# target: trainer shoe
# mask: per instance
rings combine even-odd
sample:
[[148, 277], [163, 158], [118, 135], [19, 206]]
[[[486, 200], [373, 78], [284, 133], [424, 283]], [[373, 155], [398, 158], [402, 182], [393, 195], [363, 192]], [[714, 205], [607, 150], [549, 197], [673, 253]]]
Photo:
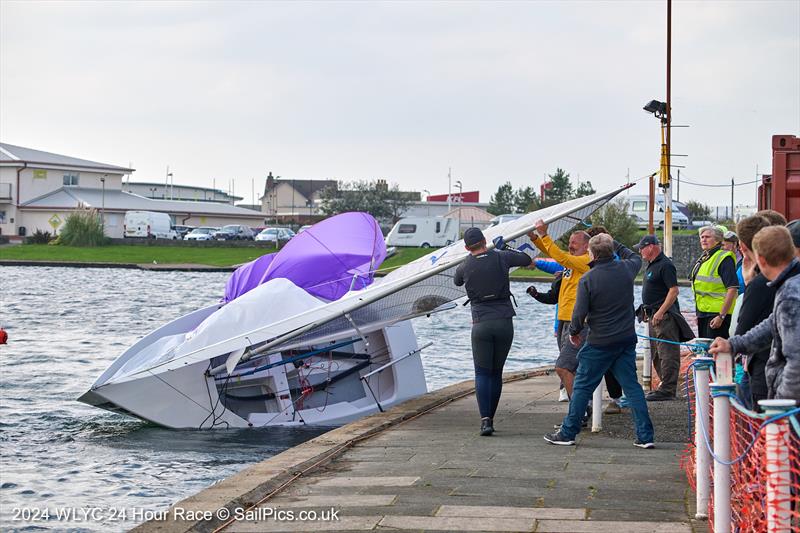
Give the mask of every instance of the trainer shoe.
[[562, 435], [560, 431], [549, 433], [544, 435], [544, 440], [552, 444], [556, 445], [567, 446], [571, 446], [575, 445], [575, 439], [568, 439]]
[[634, 446], [645, 449], [652, 449], [655, 447], [653, 441], [645, 442], [642, 441], [638, 439], [633, 443]]
[[561, 390], [560, 388], [558, 402], [569, 402], [570, 400], [565, 388], [562, 388]]
[[622, 412], [622, 408], [618, 405], [616, 401], [612, 399], [612, 401], [607, 404], [603, 411], [605, 415], [606, 414], [619, 414]]
[[491, 436], [494, 431], [493, 424], [493, 420], [487, 417], [481, 419], [480, 433], [481, 436]]

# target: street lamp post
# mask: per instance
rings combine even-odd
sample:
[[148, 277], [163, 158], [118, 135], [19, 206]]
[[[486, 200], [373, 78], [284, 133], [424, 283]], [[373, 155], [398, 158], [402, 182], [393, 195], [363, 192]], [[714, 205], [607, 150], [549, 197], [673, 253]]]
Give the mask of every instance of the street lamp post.
[[107, 174], [104, 174], [100, 179], [102, 188], [101, 199], [101, 218], [103, 230], [105, 229], [105, 215], [104, 211], [105, 183]]
[[[672, 201], [671, 184], [669, 162], [669, 150], [666, 138], [669, 126], [669, 111], [667, 103], [653, 100], [644, 106], [644, 110], [652, 114], [660, 120], [661, 140], [661, 151], [659, 177], [659, 187], [662, 188], [664, 196], [664, 219], [663, 223], [664, 239], [664, 252], [666, 256], [672, 258]], [[650, 208], [651, 214], [654, 206], [654, 199], [651, 198]]]

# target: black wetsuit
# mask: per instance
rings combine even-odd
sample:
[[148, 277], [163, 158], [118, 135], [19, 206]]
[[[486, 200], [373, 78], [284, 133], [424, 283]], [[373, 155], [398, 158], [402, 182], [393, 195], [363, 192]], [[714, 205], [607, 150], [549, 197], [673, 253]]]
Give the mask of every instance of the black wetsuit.
[[507, 271], [512, 267], [529, 265], [532, 261], [530, 257], [523, 253], [515, 251], [501, 251], [491, 250], [484, 253], [469, 256], [456, 270], [454, 281], [457, 286], [465, 285], [470, 302], [473, 322], [471, 338], [475, 371], [476, 393], [481, 417], [493, 418], [498, 405], [502, 389], [502, 370], [513, 340], [513, 326], [512, 317], [516, 315], [511, 300], [510, 284]]

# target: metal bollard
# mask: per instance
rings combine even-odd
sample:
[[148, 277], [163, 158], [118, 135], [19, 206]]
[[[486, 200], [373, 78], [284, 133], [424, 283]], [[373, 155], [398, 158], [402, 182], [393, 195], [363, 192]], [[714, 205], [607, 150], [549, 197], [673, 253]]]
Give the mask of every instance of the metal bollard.
[[[791, 532], [792, 510], [790, 448], [789, 436], [791, 431], [788, 419], [783, 418], [770, 423], [766, 427], [766, 440], [765, 444], [767, 479], [766, 487], [767, 493], [767, 510], [768, 532], [773, 533], [787, 533]], [[796, 404], [794, 400], [760, 400], [759, 404], [764, 410], [768, 417], [773, 417], [794, 408]]]
[[704, 441], [703, 428], [710, 428], [709, 403], [709, 392], [710, 370], [713, 365], [713, 359], [709, 357], [697, 357], [694, 359], [695, 377], [695, 433], [694, 437], [696, 478], [696, 519], [707, 519], [710, 493], [710, 478], [709, 471], [711, 464], [711, 457]]
[[[652, 390], [652, 364], [651, 341], [647, 338], [644, 349], [643, 368], [642, 372], [643, 390], [648, 391]], [[649, 323], [648, 321], [646, 328], [647, 336], [651, 338], [651, 332]]]
[[593, 407], [592, 414], [592, 423], [591, 432], [596, 433], [602, 431], [602, 392], [603, 382], [602, 380], [595, 390], [594, 389], [592, 403]]
[[735, 385], [729, 384], [712, 383], [710, 385], [714, 408], [713, 437], [713, 445], [715, 458], [713, 468], [714, 490], [714, 533], [731, 533], [731, 502], [730, 455], [731, 444], [730, 435], [730, 399], [725, 395], [735, 393]]

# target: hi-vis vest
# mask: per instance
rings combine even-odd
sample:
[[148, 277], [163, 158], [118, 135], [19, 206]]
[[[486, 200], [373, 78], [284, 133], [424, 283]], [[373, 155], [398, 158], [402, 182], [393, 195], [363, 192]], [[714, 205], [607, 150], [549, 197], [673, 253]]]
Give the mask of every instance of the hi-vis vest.
[[[731, 252], [721, 249], [700, 265], [693, 283], [693, 288], [697, 310], [701, 312], [714, 313], [720, 313], [726, 296], [727, 290], [719, 274], [719, 267], [724, 258], [729, 256], [735, 260], [735, 256]], [[733, 310], [734, 305], [731, 305], [731, 309], [728, 310], [729, 315]]]

